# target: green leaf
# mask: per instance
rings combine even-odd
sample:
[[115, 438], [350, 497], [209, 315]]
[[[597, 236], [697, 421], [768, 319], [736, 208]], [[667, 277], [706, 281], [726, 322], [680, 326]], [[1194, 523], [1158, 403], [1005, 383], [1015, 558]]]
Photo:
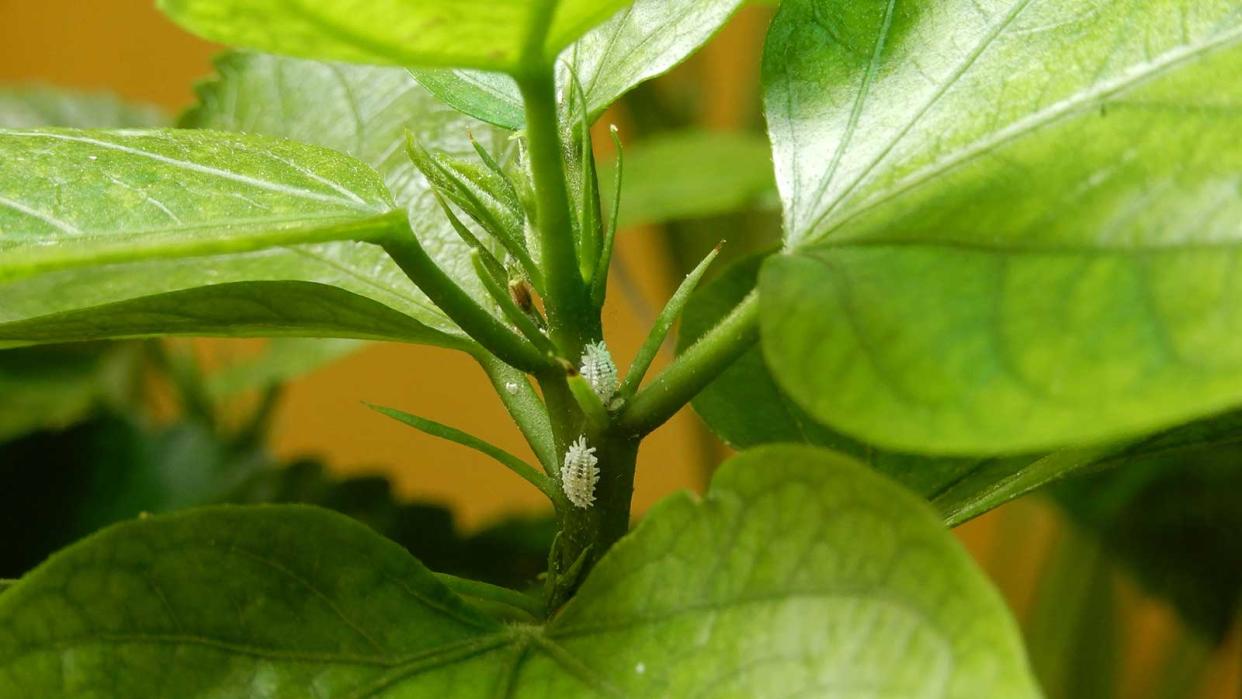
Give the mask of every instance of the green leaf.
[[0, 692], [17, 696], [287, 696], [313, 689], [321, 697], [391, 696], [532, 697], [585, 695], [675, 697], [706, 690], [717, 696], [845, 695], [1003, 697], [1035, 696], [1015, 629], [999, 597], [929, 510], [893, 486], [845, 458], [809, 448], [779, 447], [742, 455], [723, 468], [704, 501], [678, 494], [654, 509], [638, 528], [603, 558], [574, 599], [547, 626], [502, 625], [469, 608], [400, 548], [339, 515], [301, 507], [216, 508], [131, 522], [105, 531], [55, 556], [0, 597]]
[[391, 199], [382, 182], [362, 164], [326, 150], [268, 138], [217, 133], [163, 130], [143, 131], [45, 130], [0, 130], [0, 230], [3, 234], [0, 280], [78, 266], [138, 261], [162, 257], [244, 252], [281, 245], [378, 236], [393, 230]]
[[[769, 147], [761, 137], [739, 132], [684, 131], [658, 135], [625, 148], [620, 225], [624, 227], [706, 217], [748, 209], [773, 207], [776, 202]], [[615, 187], [613, 167], [601, 167], [599, 173], [601, 190], [608, 193]]]
[[123, 102], [111, 94], [83, 92], [39, 86], [19, 86], [0, 86], [0, 128], [72, 127], [77, 128], [157, 127], [167, 124], [167, 117], [155, 106]]
[[441, 423], [395, 409], [367, 403], [368, 407], [379, 413], [420, 431], [432, 436], [451, 441], [479, 452], [490, 457], [546, 494], [552, 502], [559, 505], [562, 501], [558, 489], [546, 475], [520, 458], [501, 448], [473, 435]]
[[[589, 114], [592, 120], [624, 94], [639, 84], [664, 73], [685, 59], [713, 36], [742, 4], [743, 0], [636, 0], [607, 22], [595, 28], [562, 52], [558, 66], [558, 84], [568, 100], [571, 75], [576, 74], [582, 85]], [[507, 75], [470, 70], [442, 70], [414, 70], [418, 80], [441, 99], [470, 115], [508, 129], [521, 129], [525, 122], [522, 98], [515, 82]]]
[[[0, 308], [0, 340], [53, 341], [102, 336], [144, 336], [174, 333], [266, 336], [314, 335], [401, 340], [453, 346], [461, 344], [460, 331], [420, 292], [378, 247], [353, 241], [271, 248], [253, 253], [110, 266], [46, 275], [1, 288], [12, 302]], [[182, 119], [185, 126], [240, 131], [290, 138], [344, 152], [379, 170], [394, 200], [408, 209], [411, 226], [438, 263], [478, 299], [487, 298], [471, 269], [468, 246], [457, 239], [421, 178], [400, 149], [408, 128], [427, 146], [456, 155], [475, 155], [467, 134], [498, 153], [508, 145], [507, 134], [465, 118], [428, 95], [402, 69], [370, 68], [233, 52], [218, 60], [219, 77], [199, 87], [200, 105]], [[75, 302], [89, 296], [89, 305]]]
[[[693, 406], [706, 423], [728, 444], [737, 450], [773, 443], [800, 443], [825, 447], [849, 454], [929, 500], [941, 513], [946, 523], [955, 526], [1024, 494], [1072, 474], [1094, 472], [1133, 462], [1145, 463], [1152, 459], [1180, 463], [1185, 454], [1208, 448], [1229, 448], [1238, 439], [1239, 417], [1235, 414], [1202, 420], [1129, 442], [1092, 448], [985, 458], [959, 457], [933, 457], [884, 449], [855, 440], [823, 425], [797, 405], [781, 390], [757, 349], [746, 354], [695, 398]], [[721, 276], [695, 293], [684, 316], [677, 348], [684, 350], [711, 327], [750, 292], [766, 255], [759, 254], [739, 261], [726, 270]]]
[[1242, 399], [1242, 312], [1233, 301], [1241, 291], [1233, 274], [1242, 217], [1240, 83], [1231, 77], [1242, 72], [1242, 12], [1229, 0], [1117, 1], [1087, 7], [1071, 0], [850, 3], [840, 0], [786, 0], [769, 34], [764, 71], [767, 112], [791, 253], [768, 262], [761, 280], [764, 350], [779, 382], [797, 403], [829, 426], [884, 447], [932, 453], [1010, 453], [1123, 438], [1219, 411]]
[[[463, 113], [499, 127], [515, 131], [523, 128], [525, 124], [524, 102], [516, 82], [508, 74], [473, 70], [435, 69], [411, 69], [411, 74], [425, 88], [439, 99]], [[558, 84], [562, 83], [558, 71]]]
[[378, 249], [364, 243], [328, 241], [381, 236], [405, 225], [381, 179], [363, 164], [329, 150], [260, 136], [188, 131], [113, 131], [36, 130], [0, 132], [0, 228], [3, 232], [0, 278], [17, 279], [0, 287], [6, 302], [0, 310], [0, 341], [49, 342], [159, 334], [240, 335], [317, 334], [452, 343], [454, 339], [415, 320], [424, 319], [450, 331], [408, 282], [395, 283], [401, 272], [376, 266], [373, 261], [386, 259]]
[[[441, 210], [427, 182], [407, 156], [404, 147], [407, 132], [426, 149], [460, 159], [478, 158], [469, 138], [503, 162], [513, 151], [509, 133], [466, 117], [430, 95], [405, 70], [293, 59], [247, 52], [231, 52], [216, 60], [218, 77], [198, 87], [199, 105], [182, 118], [182, 126], [265, 134], [328, 147], [357, 158], [381, 173], [396, 202], [407, 208], [412, 229], [424, 247], [445, 272], [482, 304], [491, 305], [486, 292], [476, 277], [470, 260], [470, 246], [460, 239]], [[377, 282], [375, 286], [416, 299], [421, 310], [399, 309], [436, 328], [454, 328], [453, 324], [415, 288], [381, 250], [357, 245], [337, 250], [333, 256], [363, 278]]]
[[[314, 687], [319, 696], [342, 696], [370, 685], [376, 692], [402, 679], [412, 693], [446, 691], [453, 681], [474, 684], [491, 678], [475, 678], [480, 656], [504, 641], [503, 629], [454, 597], [401, 548], [343, 516], [298, 505], [248, 508], [214, 508], [135, 521], [113, 527], [61, 553], [0, 596], [4, 633], [0, 645], [0, 693], [17, 696], [119, 696], [131, 697], [228, 695], [258, 697], [288, 696]], [[446, 665], [439, 673], [419, 675], [418, 669]]]
[[300, 0], [159, 0], [158, 6], [177, 23], [200, 36], [226, 44], [303, 57], [383, 65], [464, 67], [513, 72], [552, 58], [582, 34], [627, 4], [627, 0], [511, 0], [501, 3], [476, 0], [337, 0], [329, 3]]
[[[923, 696], [925, 692], [964, 697], [1018, 697], [1038, 695], [1027, 674], [1017, 633], [998, 596], [924, 504], [848, 459], [820, 449], [779, 445], [747, 452], [723, 465], [702, 502], [683, 494], [665, 500], [597, 565], [575, 599], [561, 611], [546, 633], [589, 668], [615, 664], [628, 672], [600, 673], [626, 696], [687, 696], [697, 691], [716, 696]], [[555, 685], [564, 694], [572, 694], [572, 684]]]
[[[933, 503], [947, 524], [956, 525], [992, 509], [1070, 471], [1088, 465], [1091, 454], [1073, 452], [1044, 461], [1039, 454], [994, 458], [972, 458], [930, 457], [881, 449], [851, 438], [824, 425], [802, 409], [780, 388], [764, 361], [761, 351], [754, 347], [731, 366], [693, 400], [695, 410], [720, 438], [736, 450], [777, 443], [798, 443], [829, 448], [851, 455]], [[684, 315], [677, 350], [683, 352], [720, 320], [754, 288], [759, 269], [768, 254], [759, 254], [740, 260], [694, 295]]]

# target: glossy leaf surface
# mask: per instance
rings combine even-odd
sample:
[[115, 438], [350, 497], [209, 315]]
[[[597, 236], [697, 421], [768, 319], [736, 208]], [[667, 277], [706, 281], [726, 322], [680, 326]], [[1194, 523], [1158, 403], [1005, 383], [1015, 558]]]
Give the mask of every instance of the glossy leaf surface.
[[1242, 117], [1242, 9], [1228, 0], [1074, 2], [1013, 0], [863, 3], [792, 0], [783, 3], [769, 37], [765, 59], [766, 106], [790, 250], [768, 264], [762, 276], [765, 352], [778, 380], [799, 405], [828, 425], [885, 447], [933, 453], [1009, 453], [1122, 438], [1218, 411], [1242, 400], [1242, 315], [1235, 267], [1242, 220]]
[[[260, 335], [321, 334], [450, 342], [415, 318], [437, 322], [442, 316], [419, 311], [425, 303], [407, 280], [386, 287], [373, 262], [379, 252], [367, 244], [329, 241], [384, 236], [405, 226], [383, 181], [367, 165], [330, 150], [266, 137], [215, 132], [30, 130], [2, 132], [0, 144], [8, 156], [0, 173], [0, 276], [11, 281], [1, 287], [6, 302], [0, 309], [0, 341], [47, 342], [159, 334]], [[348, 253], [359, 248], [371, 254], [364, 274]]]
[[575, 598], [546, 626], [500, 625], [452, 595], [400, 548], [340, 516], [298, 507], [212, 509], [122, 524], [65, 551], [0, 596], [0, 688], [9, 693], [54, 697], [112, 693], [134, 698], [215, 693], [274, 698], [313, 687], [322, 697], [446, 695], [465, 697], [624, 696], [679, 697], [704, 688], [717, 696], [853, 696], [860, 692], [895, 697], [1036, 697], [1014, 627], [998, 597], [959, 546], [920, 503], [848, 459], [810, 448], [780, 447], [742, 455], [722, 469], [705, 501], [677, 495], [654, 509], [640, 527], [604, 557]]
[[[1040, 464], [1040, 454], [996, 458], [932, 457], [881, 449], [854, 439], [828, 427], [798, 406], [778, 384], [766, 365], [759, 347], [747, 352], [693, 400], [694, 408], [716, 434], [736, 450], [768, 444], [787, 443], [814, 445], [847, 453], [931, 502], [947, 524], [958, 525], [1069, 471], [1085, 465], [1079, 460]], [[694, 295], [685, 313], [678, 342], [679, 351], [684, 350], [722, 318], [753, 289], [765, 255], [758, 255], [739, 261]], [[1037, 463], [1043, 469], [1037, 473], [1027, 473]]]
[[[5, 286], [10, 302], [0, 312], [12, 324], [0, 326], [0, 340], [39, 341], [168, 334], [275, 336], [310, 335], [402, 340], [438, 344], [459, 344], [456, 327], [432, 305], [378, 247], [353, 241], [271, 248], [246, 254], [151, 261], [44, 275]], [[466, 119], [427, 95], [405, 71], [280, 58], [258, 54], [228, 54], [218, 62], [219, 78], [200, 87], [200, 105], [183, 120], [186, 126], [242, 131], [296, 139], [343, 151], [379, 170], [394, 201], [407, 208], [412, 228], [444, 269], [482, 297], [462, 243], [452, 234], [425, 185], [400, 148], [407, 128], [429, 146], [455, 154], [473, 153], [467, 131], [488, 148], [499, 149], [508, 144], [485, 125]]]
[[[286, 58], [256, 53], [234, 52], [217, 59], [218, 77], [199, 88], [199, 105], [182, 119], [183, 126], [267, 134], [327, 147], [350, 155], [372, 166], [384, 179], [396, 202], [407, 209], [411, 228], [429, 254], [459, 284], [485, 305], [491, 305], [470, 264], [470, 247], [459, 238], [437, 204], [425, 178], [417, 170], [404, 150], [407, 132], [428, 150], [466, 160], [477, 159], [471, 137], [497, 160], [505, 163], [513, 151], [509, 133], [469, 118], [444, 105], [416, 83], [407, 71], [395, 68], [370, 67]], [[394, 291], [416, 296], [427, 309], [417, 317], [437, 327], [452, 327], [452, 323], [417, 290], [383, 252], [371, 246], [335, 245], [337, 255], [348, 260], [348, 267]]]
[[[884, 449], [855, 440], [818, 422], [814, 417], [803, 410], [779, 387], [757, 348], [750, 351], [694, 399], [694, 408], [711, 428], [732, 447], [742, 449], [775, 443], [798, 443], [820, 446], [847, 453], [932, 502], [947, 524], [955, 526], [1026, 493], [1074, 474], [1156, 459], [1168, 460], [1223, 444], [1236, 437], [1236, 417], [1209, 418], [1130, 442], [1097, 447], [997, 457], [934, 457]], [[753, 287], [764, 256], [760, 255], [739, 261], [695, 294], [684, 316], [678, 347], [684, 349], [733, 308]]]
[[251, 251], [283, 244], [316, 242], [353, 237], [377, 237], [393, 230], [391, 197], [375, 173], [360, 163], [333, 152], [269, 138], [189, 131], [110, 131], [49, 129], [0, 131], [0, 252], [0, 280], [73, 267], [168, 257]]
[[230, 45], [304, 57], [383, 65], [469, 67], [510, 72], [555, 57], [560, 50], [628, 3], [624, 0], [341, 0], [326, 2], [299, 0], [160, 0], [159, 7], [180, 25], [203, 37]]
[[[661, 74], [678, 64], [711, 38], [742, 4], [742, 0], [635, 0], [609, 20], [591, 31], [561, 53], [558, 66], [558, 82], [563, 95], [570, 96], [573, 74], [581, 84], [589, 112], [593, 118], [636, 85]], [[424, 85], [446, 102], [475, 117], [509, 129], [522, 129], [525, 119], [521, 96], [513, 79], [503, 74], [466, 70], [416, 70], [415, 74]]]

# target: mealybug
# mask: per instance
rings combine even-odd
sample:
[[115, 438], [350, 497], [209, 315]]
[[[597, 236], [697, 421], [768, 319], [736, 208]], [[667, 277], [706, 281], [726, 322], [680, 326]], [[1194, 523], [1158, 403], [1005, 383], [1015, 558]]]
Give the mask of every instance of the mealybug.
[[595, 501], [594, 491], [600, 476], [595, 447], [588, 447], [585, 436], [581, 436], [570, 445], [565, 455], [561, 476], [563, 491], [572, 504], [581, 509], [589, 509]]
[[609, 404], [618, 386], [617, 370], [605, 343], [601, 340], [586, 347], [582, 357], [579, 372], [599, 397], [605, 406]]

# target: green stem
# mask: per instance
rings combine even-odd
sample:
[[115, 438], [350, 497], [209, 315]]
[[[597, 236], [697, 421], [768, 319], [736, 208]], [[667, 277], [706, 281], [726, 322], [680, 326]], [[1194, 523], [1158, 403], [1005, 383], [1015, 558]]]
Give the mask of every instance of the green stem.
[[618, 421], [620, 429], [626, 434], [636, 436], [645, 435], [665, 422], [758, 341], [758, 295], [753, 292], [714, 328], [701, 338], [668, 367], [646, 388], [640, 391], [628, 405]]
[[471, 253], [472, 262], [477, 274], [485, 289], [504, 315], [521, 333], [528, 341], [543, 353], [554, 356], [557, 350], [550, 339], [539, 329], [530, 315], [520, 309], [513, 300], [507, 287], [502, 285], [492, 274], [483, 258], [476, 250]]
[[648, 336], [640, 348], [617, 391], [618, 396], [627, 397], [637, 390], [642, 380], [664, 343], [673, 324], [681, 315], [707, 269], [717, 256], [724, 241], [721, 242], [683, 280], [653, 324]]
[[558, 513], [559, 535], [556, 549], [553, 553], [552, 586], [548, 602], [549, 609], [556, 609], [569, 599], [593, 566], [628, 531], [639, 440], [611, 432], [587, 437], [591, 446], [596, 449], [600, 479], [596, 485], [594, 506], [586, 509], [570, 506]]
[[519, 83], [525, 105], [528, 149], [536, 196], [536, 222], [539, 232], [542, 270], [546, 288], [545, 303], [554, 340], [566, 355], [576, 358], [590, 340], [601, 335], [599, 316], [590, 302], [590, 293], [580, 273], [573, 231], [572, 209], [564, 171], [564, 153], [560, 135], [553, 71], [549, 66], [520, 76]]
[[428, 255], [407, 225], [401, 235], [390, 236], [382, 241], [382, 246], [392, 259], [421, 290], [464, 331], [490, 352], [513, 367], [530, 373], [548, 365], [549, 359], [528, 342], [507, 328], [496, 318], [485, 310], [440, 269]]

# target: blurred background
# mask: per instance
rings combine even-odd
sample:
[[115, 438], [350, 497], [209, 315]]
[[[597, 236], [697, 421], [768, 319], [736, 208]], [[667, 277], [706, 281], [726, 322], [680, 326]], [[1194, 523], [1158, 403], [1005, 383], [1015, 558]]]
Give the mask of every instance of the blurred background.
[[[52, 550], [103, 524], [145, 509], [190, 505], [206, 490], [223, 500], [308, 500], [353, 513], [405, 544], [430, 565], [518, 584], [538, 572], [547, 531], [541, 494], [484, 457], [402, 426], [367, 409], [363, 400], [426, 416], [488, 439], [521, 456], [530, 453], [473, 361], [445, 350], [384, 344], [272, 345], [258, 341], [177, 341], [0, 354], [0, 539], [0, 577], [16, 577]], [[1242, 450], [1198, 455], [1185, 463], [1210, 474], [1189, 484], [1155, 469], [1120, 483], [1106, 474], [1065, 484], [1054, 495], [1031, 495], [957, 528], [956, 532], [1002, 591], [1027, 632], [1033, 662], [1051, 697], [1230, 698], [1242, 696], [1242, 647], [1237, 604], [1242, 572], [1238, 551], [1242, 534]], [[153, 9], [151, 0], [0, 0], [0, 86], [43, 86], [105, 92], [174, 115], [194, 102], [193, 84], [212, 74], [212, 59], [221, 49], [181, 32]], [[728, 183], [751, 200], [743, 213], [628, 227], [621, 233], [605, 324], [614, 356], [629, 358], [641, 343], [650, 321], [688, 269], [720, 238], [730, 239], [726, 259], [768, 246], [778, 223], [762, 166], [678, 161], [674, 152], [664, 167], [743, 169]], [[771, 9], [749, 6], [703, 51], [671, 74], [638, 90], [605, 117], [634, 149], [669, 132], [694, 129], [746, 153], [763, 139], [756, 66]], [[639, 461], [635, 514], [678, 488], [702, 489], [714, 465], [730, 453], [687, 409], [645, 442]], [[59, 400], [49, 424], [21, 425], [18, 417], [52, 394]]]

